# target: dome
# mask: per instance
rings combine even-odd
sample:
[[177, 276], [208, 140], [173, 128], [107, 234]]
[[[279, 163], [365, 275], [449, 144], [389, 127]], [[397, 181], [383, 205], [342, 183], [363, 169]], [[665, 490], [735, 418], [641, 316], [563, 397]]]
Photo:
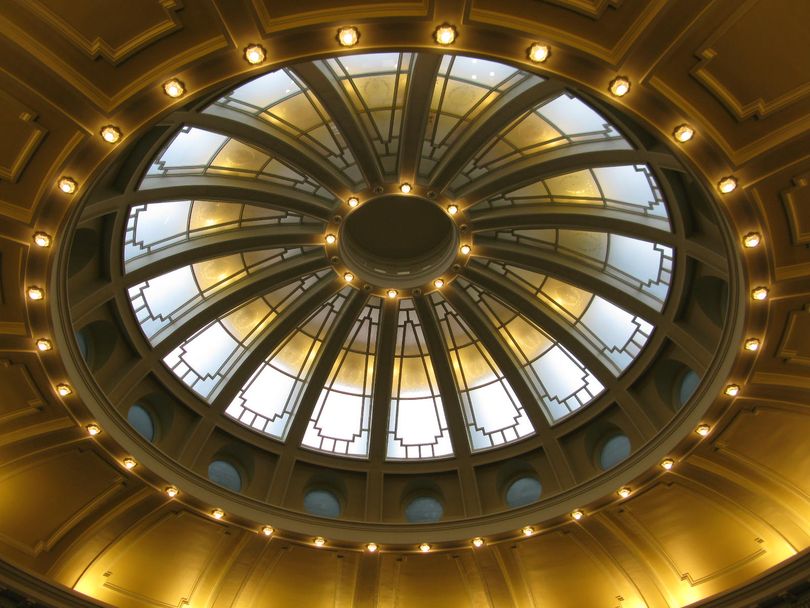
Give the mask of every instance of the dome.
[[64, 3], [34, 0], [0, 11], [4, 47], [0, 117], [0, 599], [16, 605], [120, 607], [387, 606], [413, 607], [608, 606], [663, 608], [790, 604], [806, 597], [810, 559], [807, 346], [807, 129], [805, 4], [786, 2], [705, 3], [568, 0], [221, 2]]

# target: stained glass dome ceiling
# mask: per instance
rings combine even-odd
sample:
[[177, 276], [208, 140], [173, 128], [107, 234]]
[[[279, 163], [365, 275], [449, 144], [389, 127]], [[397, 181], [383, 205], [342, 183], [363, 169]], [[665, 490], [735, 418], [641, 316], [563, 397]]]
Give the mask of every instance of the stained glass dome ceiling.
[[[241, 85], [202, 108], [166, 141], [139, 183], [139, 202], [130, 205], [123, 244], [124, 277], [131, 309], [157, 359], [201, 401], [258, 434], [320, 452], [359, 460], [381, 450], [386, 460], [440, 459], [515, 443], [579, 413], [607, 394], [645, 348], [667, 303], [676, 253], [668, 209], [654, 168], [630, 154], [638, 146], [591, 105], [558, 82], [484, 59], [403, 52], [354, 55], [315, 61], [270, 72]], [[178, 201], [171, 188], [186, 184], [198, 185], [196, 197]]]

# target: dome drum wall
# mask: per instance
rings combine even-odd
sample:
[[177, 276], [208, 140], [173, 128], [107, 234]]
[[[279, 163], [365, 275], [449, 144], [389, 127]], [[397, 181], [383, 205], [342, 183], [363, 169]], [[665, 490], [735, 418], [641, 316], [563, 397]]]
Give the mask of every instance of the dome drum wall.
[[[212, 163], [196, 174], [185, 167], [166, 177], [152, 176], [147, 168], [195, 118], [185, 111], [163, 121], [173, 125], [140, 161], [114, 167], [90, 192], [85, 215], [74, 215], [76, 226], [109, 236], [98, 245], [102, 259], [111, 260], [109, 271], [88, 264], [73, 273], [62, 304], [74, 323], [107, 319], [119, 333], [109, 369], [132, 369], [125, 377], [102, 370], [92, 375], [78, 363], [74, 369], [82, 395], [112, 435], [194, 499], [223, 505], [227, 513], [248, 521], [270, 521], [292, 534], [326, 530], [334, 538], [352, 538], [374, 529], [377, 541], [400, 542], [428, 529], [434, 540], [455, 539], [465, 530], [501, 533], [522, 527], [517, 522], [552, 520], [585, 501], [602, 501], [619, 481], [649, 477], [649, 463], [676, 443], [677, 429], [689, 428], [710, 403], [720, 381], [704, 384], [682, 411], [652, 389], [650, 378], [672, 358], [708, 378], [731, 363], [719, 353], [739, 332], [734, 274], [722, 264], [735, 264], [725, 221], [708, 204], [708, 198], [678, 172], [663, 169], [679, 163], [673, 155], [646, 151], [630, 127], [622, 132], [637, 150], [620, 151], [590, 143], [583, 153], [555, 152], [503, 193], [529, 187], [540, 175], [548, 184], [574, 173], [557, 164], [555, 155], [571, 167], [585, 161], [601, 177], [603, 168], [619, 165], [648, 166], [669, 211], [670, 233], [658, 217], [632, 223], [616, 208], [596, 213], [593, 200], [579, 208], [556, 201], [551, 214], [538, 202], [511, 208], [467, 208], [501, 193], [486, 190], [512, 170], [495, 168], [482, 181], [421, 199], [433, 186], [428, 177], [414, 180], [414, 195], [394, 194], [400, 181], [386, 182], [386, 192], [363, 197], [357, 208], [347, 211], [344, 195], [361, 190], [320, 191], [306, 168], [327, 175], [323, 161], [310, 158], [305, 166], [270, 146], [261, 154], [276, 153], [288, 164], [282, 172], [272, 161], [263, 166], [268, 181], [249, 182], [226, 157], [222, 169]], [[423, 331], [422, 356], [432, 359], [453, 457], [398, 461], [385, 457], [386, 429], [393, 370], [379, 367], [365, 378], [369, 391], [362, 394], [369, 430], [367, 457], [343, 458], [307, 446], [308, 422], [322, 406], [319, 388], [340, 377], [333, 365], [364, 335], [374, 343], [374, 360], [395, 359], [410, 340], [397, 337], [412, 325], [397, 325], [407, 293], [387, 298], [388, 286], [406, 291], [419, 285], [412, 315]], [[230, 355], [245, 382], [259, 363], [277, 370], [270, 354], [290, 352], [293, 332], [315, 336], [316, 350], [303, 351], [312, 365], [301, 372], [303, 394], [281, 442], [250, 421], [230, 419], [226, 411], [239, 386], [214, 387], [209, 399], [162, 363], [186, 340], [267, 288], [288, 290], [305, 277], [314, 277], [288, 303], [270, 304], [272, 317]], [[179, 199], [190, 199], [189, 218], [199, 209], [230, 218], [208, 226], [183, 227], [184, 237], [168, 234], [164, 254], [192, 267], [199, 286], [209, 282], [211, 293], [178, 314], [176, 322], [153, 344], [133, 315], [138, 306], [120, 291], [107, 306], [94, 304], [107, 271], [119, 289], [144, 291], [115, 255], [124, 250], [129, 211], [137, 206]], [[453, 229], [436, 241], [431, 265], [414, 285], [406, 279], [382, 282], [380, 274], [365, 274], [357, 252], [372, 253], [376, 242], [358, 247], [351, 223], [387, 196], [444, 213], [450, 203], [459, 200], [459, 214], [442, 216]], [[567, 346], [604, 386], [567, 414], [550, 421], [526, 368], [469, 283], [519, 319], [529, 319]], [[471, 447], [470, 422], [474, 379], [459, 372], [469, 362], [450, 354], [465, 334], [473, 337], [480, 363], [501, 376], [499, 382], [523, 410], [533, 432], [481, 449]], [[608, 275], [609, 260], [596, 268], [582, 251], [571, 248], [575, 234], [608, 233], [617, 252], [620, 234], [670, 248], [671, 285], [657, 310], [651, 297], [629, 291], [632, 273]], [[622, 369], [594, 340], [579, 338], [577, 322], [565, 321], [564, 299], [590, 291], [654, 325]], [[154, 452], [122, 422], [130, 406], [147, 393], [157, 393], [177, 411]], [[427, 528], [402, 523], [402, 499], [412, 481], [428, 473], [440, 487], [444, 509], [442, 521]], [[543, 489], [539, 502], [509, 510], [501, 490], [504, 465], [516, 457], [530, 463]], [[344, 486], [340, 519], [326, 522], [301, 512], [308, 481], [326, 471]], [[209, 458], [227, 445], [246, 455], [251, 470], [238, 497], [219, 489], [205, 479]], [[632, 457], [603, 475], [588, 430], [612, 425], [631, 438]], [[724, 282], [732, 296], [726, 321], [710, 318], [688, 294], [702, 275]], [[528, 295], [488, 260], [546, 274], [551, 291]], [[205, 275], [205, 262], [226, 256], [242, 258], [225, 279]], [[203, 112], [200, 123], [246, 141], [247, 126], [240, 130]], [[376, 296], [376, 336], [357, 321]], [[458, 254], [462, 225], [474, 235], [472, 256]], [[129, 183], [127, 192], [111, 197], [100, 196], [103, 182]], [[257, 168], [252, 144], [238, 165]], [[332, 231], [338, 235], [333, 256], [321, 238]], [[622, 117], [606, 107], [598, 106], [613, 124], [623, 125]], [[153, 279], [149, 261], [138, 267], [138, 278]], [[263, 257], [279, 247], [296, 253], [287, 257]], [[81, 252], [65, 247], [61, 259], [64, 265]], [[361, 279], [344, 288], [344, 269]], [[184, 238], [191, 245], [185, 254], [173, 238]], [[432, 286], [432, 276], [447, 277], [443, 288]], [[282, 173], [295, 183], [292, 189], [280, 184]], [[550, 230], [557, 233], [538, 247], [532, 239], [547, 238]], [[321, 316], [325, 324], [321, 334], [312, 334]], [[333, 300], [329, 313], [316, 307]], [[147, 171], [144, 183], [133, 166]], [[234, 216], [228, 205], [242, 206]], [[358, 234], [369, 230], [360, 220]]]

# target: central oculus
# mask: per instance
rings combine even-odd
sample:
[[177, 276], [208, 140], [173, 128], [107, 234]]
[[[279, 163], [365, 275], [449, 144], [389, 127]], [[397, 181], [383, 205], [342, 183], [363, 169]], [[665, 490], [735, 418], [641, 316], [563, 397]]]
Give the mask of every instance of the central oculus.
[[381, 288], [392, 287], [408, 288], [420, 286], [447, 271], [457, 254], [458, 238], [456, 226], [444, 210], [435, 203], [417, 196], [390, 194], [369, 200], [350, 213], [341, 226], [340, 251], [348, 267], [366, 282]]

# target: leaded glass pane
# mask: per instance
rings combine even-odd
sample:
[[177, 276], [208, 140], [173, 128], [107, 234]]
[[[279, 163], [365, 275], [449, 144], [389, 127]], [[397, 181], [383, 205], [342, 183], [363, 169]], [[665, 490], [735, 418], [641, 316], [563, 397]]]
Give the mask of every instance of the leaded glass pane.
[[518, 267], [493, 261], [483, 262], [477, 259], [472, 262], [483, 265], [507, 278], [540, 299], [547, 307], [575, 329], [582, 343], [598, 356], [616, 376], [624, 371], [645, 345], [654, 328], [646, 321], [625, 311], [601, 297], [583, 289], [553, 278]]
[[508, 381], [489, 353], [464, 320], [439, 293], [433, 293], [430, 298], [436, 314], [454, 374], [472, 450], [477, 451], [518, 440], [534, 433], [533, 427]]
[[225, 176], [266, 181], [309, 193], [331, 201], [335, 200], [334, 196], [312, 178], [296, 170], [289, 164], [257, 148], [227, 136], [192, 127], [182, 127], [150, 168], [139, 186], [141, 190], [164, 187], [162, 178], [182, 176]]
[[303, 439], [304, 445], [318, 450], [352, 456], [367, 457], [374, 381], [378, 329], [381, 306], [381, 298], [371, 297], [356, 320], [334, 363], [326, 384], [319, 397]]
[[609, 122], [579, 99], [566, 92], [553, 99], [542, 102], [503, 129], [486, 145], [482, 147], [452, 182], [451, 187], [456, 190], [488, 173], [525, 158], [536, 156], [555, 148], [597, 141], [614, 142], [614, 147], [630, 149], [630, 145]]
[[135, 285], [127, 290], [131, 305], [143, 332], [153, 345], [159, 343], [171, 330], [173, 324], [186, 315], [191, 313], [204, 301], [247, 276], [313, 249], [312, 247], [299, 247], [262, 250], [230, 255], [203, 261], [174, 270]]
[[124, 259], [126, 263], [177, 244], [213, 234], [252, 226], [314, 224], [315, 220], [291, 213], [254, 205], [229, 202], [200, 200], [186, 200], [148, 203], [132, 206], [129, 211], [124, 246]]
[[413, 58], [412, 53], [377, 53], [379, 54], [356, 55], [327, 59], [324, 63], [340, 84], [355, 110], [373, 145], [385, 173], [390, 174], [396, 172], [402, 123], [402, 115]]
[[501, 207], [531, 205], [584, 205], [627, 212], [629, 221], [640, 215], [654, 220], [658, 228], [669, 231], [668, 214], [661, 190], [649, 167], [645, 165], [622, 165], [582, 170], [536, 181], [512, 191], [494, 196], [473, 206], [474, 211]]
[[241, 86], [219, 99], [202, 112], [222, 115], [249, 124], [255, 120], [271, 126], [281, 134], [293, 137], [330, 162], [354, 183], [359, 183], [362, 178], [356, 162], [339, 128], [330, 118], [317, 97], [293, 71], [285, 68], [264, 75]]
[[500, 63], [470, 57], [445, 55], [442, 60], [433, 91], [430, 114], [419, 166], [419, 176], [428, 176], [449, 147], [480, 114], [504, 94], [520, 84], [542, 82], [542, 78]]
[[572, 265], [585, 264], [621, 281], [629, 294], [639, 297], [643, 294], [650, 297], [642, 299], [659, 310], [663, 308], [669, 289], [673, 270], [674, 250], [668, 246], [616, 234], [590, 231], [559, 229], [528, 229], [524, 230], [506, 230], [482, 235], [494, 235], [497, 239], [547, 251], [553, 251], [566, 257], [565, 262]]
[[280, 440], [285, 439], [291, 421], [297, 410], [322, 346], [350, 292], [351, 287], [346, 287], [330, 298], [285, 339], [253, 374], [226, 409], [226, 413], [243, 424]]
[[431, 357], [428, 353], [422, 326], [411, 299], [402, 299], [399, 305], [396, 348], [393, 363], [393, 380], [388, 425], [387, 459], [408, 459], [435, 458], [453, 455], [442, 399], [437, 384]]
[[548, 420], [553, 423], [593, 401], [605, 389], [598, 379], [573, 355], [555, 340], [525, 317], [494, 296], [460, 277], [457, 282], [473, 300], [493, 325], [504, 342], [509, 348], [534, 392]]
[[324, 273], [309, 275], [281, 287], [264, 296], [252, 299], [212, 322], [176, 347], [164, 358], [164, 362], [183, 383], [205, 400], [210, 400], [216, 391], [234, 372], [251, 344], [263, 333], [276, 317], [320, 278]]

